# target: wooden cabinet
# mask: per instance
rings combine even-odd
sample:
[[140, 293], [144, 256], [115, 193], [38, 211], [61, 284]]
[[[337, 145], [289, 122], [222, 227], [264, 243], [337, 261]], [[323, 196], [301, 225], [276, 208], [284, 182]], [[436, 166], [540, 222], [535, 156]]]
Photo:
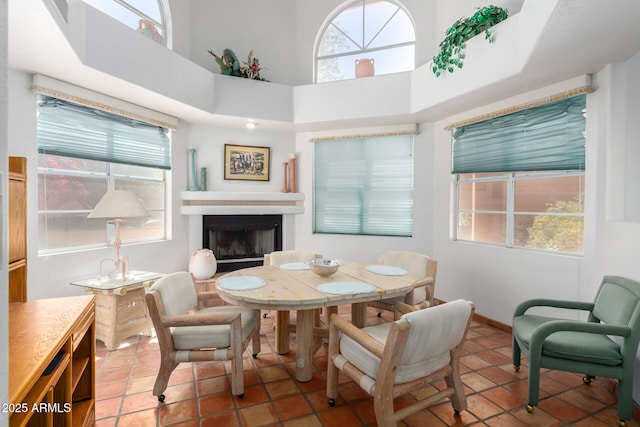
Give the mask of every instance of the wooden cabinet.
[[91, 295], [9, 303], [9, 401], [8, 406], [10, 426], [93, 426], [95, 417], [95, 297]]
[[27, 199], [26, 194], [26, 159], [22, 157], [9, 157], [8, 167], [9, 171], [8, 229], [9, 245], [8, 243], [9, 259], [8, 271], [9, 275], [9, 302], [23, 302], [27, 300], [27, 231], [26, 205]]

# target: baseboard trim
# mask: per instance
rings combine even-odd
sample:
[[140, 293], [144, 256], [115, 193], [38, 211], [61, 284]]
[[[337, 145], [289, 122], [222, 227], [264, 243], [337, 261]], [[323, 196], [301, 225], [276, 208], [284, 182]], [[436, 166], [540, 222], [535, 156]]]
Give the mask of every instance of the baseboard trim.
[[[490, 318], [486, 317], [475, 312], [473, 316], [473, 320], [480, 323], [487, 325], [511, 334], [512, 332], [512, 326], [503, 323]], [[437, 304], [441, 304], [446, 302], [446, 301], [434, 298], [434, 302]]]

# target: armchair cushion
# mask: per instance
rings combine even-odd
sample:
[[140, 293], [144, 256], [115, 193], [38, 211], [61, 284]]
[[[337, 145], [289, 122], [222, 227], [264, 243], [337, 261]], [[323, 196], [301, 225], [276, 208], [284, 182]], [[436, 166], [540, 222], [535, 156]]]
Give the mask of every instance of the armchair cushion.
[[152, 288], [158, 291], [164, 305], [165, 315], [170, 316], [185, 314], [197, 306], [198, 302], [197, 292], [191, 275], [185, 272], [178, 272], [170, 275], [166, 280], [156, 282]]
[[[230, 347], [230, 325], [203, 325], [201, 326], [188, 326], [172, 328], [172, 333], [175, 349], [180, 350], [198, 350], [208, 348], [225, 348]], [[260, 311], [255, 309], [231, 306], [226, 306], [222, 307], [216, 307], [206, 308], [199, 311], [194, 316], [211, 312], [220, 313], [241, 313], [242, 340], [244, 342], [252, 334], [260, 320]]]
[[[595, 334], [575, 331], [562, 331], [553, 333], [546, 338], [541, 353], [546, 356], [613, 366], [622, 364], [622, 359], [619, 346], [606, 335]], [[538, 326], [552, 320], [565, 320], [533, 315], [522, 315], [514, 318], [513, 331], [527, 348], [530, 344], [531, 336]]]
[[[408, 382], [425, 376], [447, 365], [450, 361], [450, 354], [449, 349], [455, 346], [462, 338], [466, 329], [466, 322], [472, 309], [467, 301], [459, 300], [446, 304], [405, 314], [400, 318], [408, 320], [411, 326], [408, 338], [395, 377], [394, 383], [398, 384]], [[340, 352], [344, 358], [372, 378], [376, 378], [380, 365], [380, 359], [345, 334], [340, 338]], [[364, 328], [362, 331], [384, 345], [390, 330], [390, 322]]]

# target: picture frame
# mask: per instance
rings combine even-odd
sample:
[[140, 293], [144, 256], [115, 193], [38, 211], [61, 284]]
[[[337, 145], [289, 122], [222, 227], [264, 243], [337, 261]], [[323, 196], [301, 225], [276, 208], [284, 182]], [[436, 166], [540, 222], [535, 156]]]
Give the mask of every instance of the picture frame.
[[225, 144], [224, 149], [224, 180], [270, 181], [270, 147], [249, 146]]

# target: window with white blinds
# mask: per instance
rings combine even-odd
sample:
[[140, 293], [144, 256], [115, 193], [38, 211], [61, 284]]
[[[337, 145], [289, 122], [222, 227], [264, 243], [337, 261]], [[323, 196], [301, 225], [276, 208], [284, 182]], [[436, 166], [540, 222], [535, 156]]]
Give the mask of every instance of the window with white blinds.
[[342, 139], [314, 142], [314, 233], [368, 235], [403, 236], [412, 237], [413, 220], [413, 135], [395, 135], [392, 136]]

